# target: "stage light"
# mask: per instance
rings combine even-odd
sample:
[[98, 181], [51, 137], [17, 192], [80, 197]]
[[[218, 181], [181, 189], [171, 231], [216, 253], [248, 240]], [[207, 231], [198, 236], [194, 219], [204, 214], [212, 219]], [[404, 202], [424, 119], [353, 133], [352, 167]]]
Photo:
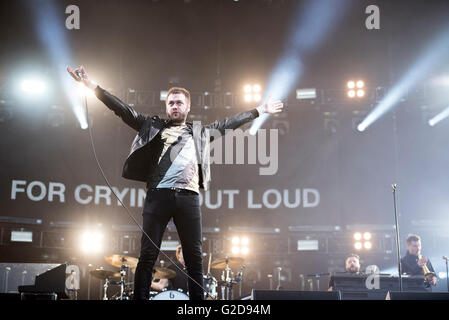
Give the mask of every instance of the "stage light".
[[428, 46], [427, 51], [422, 53], [414, 65], [410, 67], [407, 73], [403, 75], [393, 88], [385, 95], [379, 103], [365, 118], [358, 127], [359, 131], [363, 131], [398, 104], [413, 87], [421, 81], [445, 59], [446, 59], [449, 53], [449, 26], [446, 26], [445, 30], [436, 37], [433, 40]]
[[168, 91], [164, 90], [162, 91], [160, 91], [160, 101], [166, 101]]
[[33, 242], [33, 232], [31, 231], [27, 231], [21, 230], [19, 231], [11, 231], [11, 236], [10, 241], [13, 242]]
[[43, 94], [46, 88], [44, 82], [38, 79], [26, 79], [21, 82], [21, 86], [20, 86], [22, 91], [27, 93], [28, 94], [35, 94], [39, 95]]
[[318, 251], [319, 249], [319, 241], [315, 239], [311, 240], [310, 239], [308, 240], [298, 240], [297, 243], [297, 251]]
[[87, 128], [86, 112], [83, 107], [83, 102], [77, 93], [74, 81], [67, 72], [66, 67], [69, 65], [73, 65], [72, 52], [69, 45], [67, 29], [63, 27], [65, 15], [61, 15], [60, 6], [54, 1], [26, 1], [23, 6], [28, 10], [30, 18], [34, 20], [34, 23], [30, 29], [35, 32], [41, 41], [43, 47], [48, 54], [48, 57], [52, 64], [51, 67], [57, 70], [55, 79], [59, 84], [69, 103], [79, 123], [81, 128]]
[[361, 240], [362, 236], [360, 232], [356, 232], [354, 235], [354, 239], [358, 241]]
[[[177, 246], [181, 243], [179, 241], [173, 240], [162, 240], [160, 250], [163, 251], [171, 251], [175, 252], [177, 250]], [[123, 253], [128, 253], [128, 251], [127, 251]], [[128, 237], [129, 239], [129, 236]]]
[[[332, 32], [336, 28], [346, 12], [349, 5], [345, 2], [337, 6], [330, 6], [328, 0], [316, 0], [304, 3], [299, 1], [291, 19], [292, 23], [288, 28], [289, 34], [286, 40], [285, 50], [274, 68], [262, 96], [262, 101], [271, 96], [273, 100], [284, 100], [291, 91], [293, 87], [301, 78], [304, 72], [304, 57], [314, 53]], [[250, 133], [253, 136], [269, 117], [269, 114], [264, 114], [252, 122]]]
[[365, 232], [363, 235], [364, 240], [370, 240], [372, 236], [370, 232]]
[[88, 123], [87, 119], [85, 115], [85, 108], [80, 105], [76, 105], [73, 107], [73, 111], [78, 120], [79, 124], [81, 129], [86, 130], [88, 127]]
[[360, 80], [355, 81], [351, 80], [347, 82], [347, 88], [349, 89], [347, 92], [348, 97], [350, 98], [354, 98], [356, 97], [361, 98], [365, 96], [365, 91], [361, 89], [364, 87], [364, 81]]
[[232, 254], [236, 254], [234, 255], [240, 254], [240, 247], [236, 246], [232, 247]]
[[428, 124], [433, 127], [434, 126], [438, 123], [443, 120], [449, 116], [449, 107], [448, 107], [441, 112], [432, 118], [428, 121]]
[[366, 128], [366, 125], [363, 124], [363, 120], [357, 127], [357, 129], [359, 132], [363, 132]]
[[233, 236], [231, 240], [232, 245], [231, 250], [232, 254], [236, 255], [239, 254], [247, 255], [249, 252], [249, 248], [248, 246], [249, 242], [249, 238], [246, 236]]
[[102, 233], [98, 232], [89, 231], [85, 231], [82, 235], [81, 242], [81, 249], [86, 253], [98, 253], [102, 251], [103, 247], [103, 239], [104, 237]]
[[312, 99], [316, 99], [317, 95], [316, 90], [316, 88], [306, 88], [302, 89], [297, 89], [296, 92], [296, 99], [301, 100]]
[[372, 245], [372, 243], [368, 240], [371, 240], [372, 236], [373, 235], [369, 232], [358, 232], [354, 233], [353, 237], [355, 241], [354, 244], [354, 248], [358, 250], [362, 250], [363, 248], [367, 250], [371, 249]]
[[245, 94], [244, 95], [244, 101], [248, 103], [251, 102], [258, 102], [261, 100], [261, 96], [260, 91], [261, 93], [261, 87], [259, 84], [255, 84], [251, 85], [252, 84], [248, 84], [244, 86], [243, 90]]

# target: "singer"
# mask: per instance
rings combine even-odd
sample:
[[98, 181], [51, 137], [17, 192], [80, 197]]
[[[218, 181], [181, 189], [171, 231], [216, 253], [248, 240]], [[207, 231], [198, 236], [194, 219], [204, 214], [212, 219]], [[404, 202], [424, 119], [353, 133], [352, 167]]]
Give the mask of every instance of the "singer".
[[136, 269], [134, 299], [148, 301], [153, 268], [159, 252], [162, 238], [168, 222], [172, 218], [177, 229], [183, 250], [188, 277], [189, 296], [191, 300], [204, 300], [203, 291], [202, 248], [201, 211], [199, 203], [199, 189], [208, 190], [211, 182], [209, 150], [210, 146], [211, 130], [217, 131], [224, 135], [226, 129], [235, 129], [265, 113], [274, 114], [282, 111], [283, 105], [281, 101], [268, 100], [256, 108], [207, 125], [187, 122], [187, 116], [190, 111], [190, 93], [186, 89], [175, 87], [169, 89], [166, 100], [166, 119], [162, 119], [157, 116], [144, 116], [90, 80], [83, 66], [72, 71], [68, 66], [67, 70], [72, 77], [94, 91], [96, 96], [131, 128], [138, 132], [132, 144], [131, 151], [125, 162], [122, 174], [123, 178], [146, 182], [147, 190], [143, 211], [143, 229], [149, 236], [156, 246], [143, 234], [139, 261]]

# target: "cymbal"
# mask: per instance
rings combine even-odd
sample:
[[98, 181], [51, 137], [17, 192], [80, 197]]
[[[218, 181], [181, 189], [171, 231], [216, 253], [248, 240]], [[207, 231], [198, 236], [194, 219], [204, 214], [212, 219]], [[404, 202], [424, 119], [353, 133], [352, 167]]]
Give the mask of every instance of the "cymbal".
[[98, 278], [102, 280], [108, 279], [111, 280], [120, 280], [121, 275], [119, 274], [121, 273], [117, 272], [106, 270], [101, 269], [98, 269], [90, 271], [90, 274], [94, 277]]
[[120, 269], [123, 264], [127, 265], [132, 269], [136, 268], [138, 261], [138, 259], [133, 257], [115, 254], [108, 256], [105, 257], [105, 261], [109, 264]]
[[155, 266], [153, 270], [153, 278], [158, 279], [170, 279], [175, 277], [176, 275], [176, 271], [166, 268]]
[[[228, 265], [230, 268], [239, 266], [243, 263], [244, 259], [240, 257], [229, 257], [227, 258], [228, 262]], [[220, 258], [222, 259], [218, 259], [212, 262], [211, 267], [213, 269], [224, 269], [226, 266], [226, 258]]]

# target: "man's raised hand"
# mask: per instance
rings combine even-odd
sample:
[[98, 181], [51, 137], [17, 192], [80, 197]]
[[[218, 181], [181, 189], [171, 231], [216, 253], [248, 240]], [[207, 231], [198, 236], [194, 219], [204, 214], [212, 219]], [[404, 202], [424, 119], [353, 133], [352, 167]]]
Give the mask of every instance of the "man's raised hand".
[[268, 113], [270, 114], [279, 113], [281, 112], [283, 108], [283, 102], [282, 104], [281, 100], [271, 101], [271, 96], [269, 96], [265, 103], [258, 107], [257, 108], [258, 112], [259, 110], [259, 114]]
[[75, 81], [82, 83], [87, 87], [93, 90], [97, 87], [97, 84], [88, 78], [88, 75], [83, 66], [81, 66], [77, 68], [72, 71], [70, 67], [71, 66], [67, 66], [67, 70], [69, 74], [73, 77]]

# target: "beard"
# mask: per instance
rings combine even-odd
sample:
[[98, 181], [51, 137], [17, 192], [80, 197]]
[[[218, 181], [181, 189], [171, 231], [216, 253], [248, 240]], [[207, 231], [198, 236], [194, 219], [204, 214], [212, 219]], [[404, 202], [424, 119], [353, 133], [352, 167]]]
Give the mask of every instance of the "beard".
[[178, 112], [170, 114], [168, 112], [167, 115], [168, 119], [174, 124], [179, 124], [184, 123], [187, 117], [187, 113], [183, 113], [178, 111]]
[[359, 270], [357, 267], [353, 266], [352, 266], [347, 270], [351, 273], [358, 273], [359, 271]]

